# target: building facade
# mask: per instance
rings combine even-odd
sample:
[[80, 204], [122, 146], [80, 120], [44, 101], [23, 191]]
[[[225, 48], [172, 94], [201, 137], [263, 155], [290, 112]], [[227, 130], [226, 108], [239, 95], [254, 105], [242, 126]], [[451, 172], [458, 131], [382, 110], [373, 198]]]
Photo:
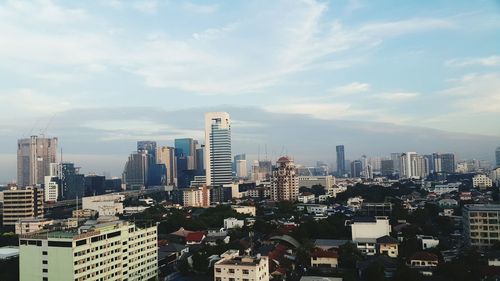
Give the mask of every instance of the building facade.
[[232, 183], [232, 166], [231, 143], [231, 122], [229, 114], [225, 112], [209, 112], [205, 114], [205, 158], [206, 180], [208, 186], [218, 186]]
[[177, 186], [177, 163], [175, 153], [175, 148], [166, 146], [162, 146], [157, 148], [156, 157], [156, 163], [165, 165], [165, 178], [164, 183], [166, 185]]
[[298, 199], [299, 191], [299, 180], [297, 174], [296, 167], [294, 163], [290, 158], [286, 157], [280, 157], [277, 162], [277, 166], [273, 172], [272, 182], [271, 189], [271, 199], [275, 201], [294, 201]]
[[106, 223], [83, 226], [76, 230], [59, 231], [21, 235], [19, 240], [20, 248], [20, 281], [72, 280], [79, 281], [96, 280], [150, 280], [156, 278], [158, 270], [157, 257], [157, 226], [140, 228], [132, 223], [121, 221], [115, 221]]
[[473, 246], [481, 248], [488, 247], [494, 244], [495, 242], [500, 241], [500, 205], [496, 204], [477, 204], [473, 205], [465, 205], [463, 208], [463, 220], [465, 241], [469, 246]]
[[336, 153], [337, 175], [340, 176], [344, 176], [345, 172], [346, 174], [345, 163], [345, 154], [344, 145], [337, 145], [336, 148]]
[[3, 226], [15, 226], [16, 222], [22, 219], [26, 219], [43, 218], [44, 214], [44, 196], [42, 188], [32, 187], [26, 187], [28, 188], [7, 190], [3, 191], [4, 200], [3, 201]]
[[135, 152], [130, 155], [125, 165], [122, 178], [124, 183], [127, 187], [127, 189], [139, 189], [143, 187], [148, 185], [149, 165], [150, 163], [147, 152]]
[[50, 175], [50, 163], [56, 163], [58, 140], [57, 138], [47, 138], [36, 136], [32, 136], [28, 138], [18, 140], [17, 157], [17, 185], [21, 187], [30, 186], [41, 185], [44, 183], [45, 177]]
[[269, 261], [267, 256], [240, 256], [237, 250], [230, 250], [221, 255], [222, 259], [216, 262], [214, 266], [214, 281], [249, 281], [251, 280], [256, 281], [266, 281], [270, 280], [269, 271]]

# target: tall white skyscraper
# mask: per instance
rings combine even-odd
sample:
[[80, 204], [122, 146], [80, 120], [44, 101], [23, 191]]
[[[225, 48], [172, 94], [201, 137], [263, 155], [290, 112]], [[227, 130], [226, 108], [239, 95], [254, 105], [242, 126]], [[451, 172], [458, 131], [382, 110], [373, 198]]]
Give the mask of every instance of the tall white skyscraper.
[[205, 155], [206, 183], [210, 186], [214, 186], [228, 184], [232, 184], [232, 166], [231, 143], [231, 124], [229, 114], [225, 112], [209, 112], [205, 114]]
[[410, 178], [416, 176], [414, 160], [417, 156], [417, 152], [408, 152], [402, 154], [400, 164], [400, 177], [405, 178]]

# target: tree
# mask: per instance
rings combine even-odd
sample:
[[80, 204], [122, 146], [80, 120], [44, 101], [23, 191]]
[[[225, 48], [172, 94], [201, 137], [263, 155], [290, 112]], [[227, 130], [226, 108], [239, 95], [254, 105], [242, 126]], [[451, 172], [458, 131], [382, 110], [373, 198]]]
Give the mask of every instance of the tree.
[[356, 262], [362, 259], [362, 255], [355, 244], [349, 242], [339, 247], [339, 256], [340, 260], [339, 262], [341, 267], [344, 268], [355, 268], [356, 264]]

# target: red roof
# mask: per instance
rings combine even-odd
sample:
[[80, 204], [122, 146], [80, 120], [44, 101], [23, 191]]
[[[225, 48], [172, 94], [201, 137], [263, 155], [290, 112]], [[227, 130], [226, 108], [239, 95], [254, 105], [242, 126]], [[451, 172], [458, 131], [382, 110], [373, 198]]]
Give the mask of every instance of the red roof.
[[205, 235], [204, 232], [198, 231], [200, 232], [193, 232], [189, 233], [186, 237], [186, 242], [201, 242], [204, 238]]
[[316, 258], [338, 258], [338, 254], [336, 251], [328, 250], [324, 250], [317, 248], [316, 249], [315, 248], [311, 254], [311, 257]]
[[426, 252], [417, 252], [412, 256], [410, 260], [416, 260], [433, 261], [438, 261], [438, 256], [432, 253]]

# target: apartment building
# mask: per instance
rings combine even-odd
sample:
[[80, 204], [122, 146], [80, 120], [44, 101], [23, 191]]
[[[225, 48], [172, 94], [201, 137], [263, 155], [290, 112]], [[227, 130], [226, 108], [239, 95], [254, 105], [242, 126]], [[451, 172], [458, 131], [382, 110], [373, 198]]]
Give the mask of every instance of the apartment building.
[[132, 223], [121, 221], [113, 221], [102, 223], [94, 221], [88, 221], [85, 225], [77, 229], [70, 230], [28, 234], [20, 236], [20, 260], [20, 281], [73, 280], [77, 281], [90, 280], [148, 280], [156, 278], [158, 269], [157, 260], [157, 226], [141, 228]]
[[183, 206], [186, 207], [209, 207], [210, 205], [210, 193], [208, 187], [204, 184], [202, 187], [186, 189], [182, 191], [183, 193]]
[[28, 187], [22, 189], [18, 188], [14, 188], [10, 190], [5, 190], [3, 193], [4, 197], [3, 208], [3, 226], [15, 226], [16, 222], [23, 219], [43, 218], [44, 214], [43, 204], [44, 198], [43, 190], [35, 187]]
[[99, 216], [114, 216], [118, 214], [123, 214], [124, 211], [123, 202], [125, 200], [125, 196], [120, 194], [108, 194], [104, 195], [85, 197], [82, 198], [82, 209], [94, 210], [98, 212]]
[[465, 205], [463, 208], [463, 215], [464, 235], [466, 243], [470, 246], [474, 246], [482, 248], [491, 246], [495, 242], [500, 240], [500, 204], [475, 204], [473, 205]]
[[229, 250], [221, 255], [221, 260], [217, 261], [214, 266], [214, 281], [266, 281], [270, 280], [269, 271], [269, 262], [268, 257], [259, 255], [255, 256], [240, 256], [238, 250]]

